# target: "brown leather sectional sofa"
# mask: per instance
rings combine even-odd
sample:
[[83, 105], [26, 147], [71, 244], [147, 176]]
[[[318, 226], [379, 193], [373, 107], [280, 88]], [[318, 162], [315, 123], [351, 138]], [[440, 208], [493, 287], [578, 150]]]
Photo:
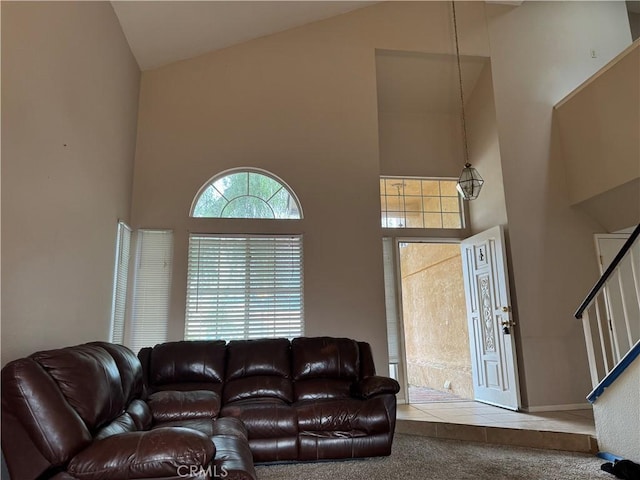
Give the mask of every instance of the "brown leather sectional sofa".
[[237, 341], [172, 342], [141, 350], [138, 358], [126, 347], [99, 342], [37, 353], [6, 365], [2, 372], [2, 447], [12, 480], [54, 478], [58, 480], [218, 478], [256, 480], [254, 462], [330, 459], [389, 455], [395, 428], [397, 381], [376, 375], [369, 344], [348, 339], [321, 337]]

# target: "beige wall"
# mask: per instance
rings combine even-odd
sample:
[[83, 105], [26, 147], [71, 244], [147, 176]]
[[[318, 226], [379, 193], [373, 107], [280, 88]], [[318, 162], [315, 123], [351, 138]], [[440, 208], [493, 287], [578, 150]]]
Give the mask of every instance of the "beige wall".
[[[519, 6], [487, 5], [498, 132], [508, 218], [513, 278], [513, 293], [517, 298], [517, 332], [521, 340], [521, 381], [524, 405], [532, 408], [553, 405], [584, 403], [584, 397], [590, 391], [583, 334], [579, 322], [573, 320], [572, 313], [597, 277], [592, 234], [599, 228], [583, 214], [570, 207], [557, 137], [552, 136], [552, 107], [561, 99], [631, 43], [624, 2], [525, 2]], [[590, 48], [597, 49], [598, 58], [590, 57]]]
[[445, 390], [444, 385], [446, 381], [450, 382], [451, 392], [464, 398], [474, 398], [466, 309], [460, 248], [458, 244], [408, 243], [400, 247], [400, 258], [402, 285], [402, 307], [407, 365], [407, 378], [410, 385], [431, 387], [440, 390]]
[[110, 316], [116, 225], [118, 218], [128, 219], [129, 213], [135, 140], [139, 71], [110, 4], [106, 2], [2, 2], [2, 364], [37, 350], [108, 338]]
[[463, 155], [461, 137], [460, 116], [443, 113], [409, 113], [405, 112], [385, 113], [380, 112], [379, 117], [379, 141], [380, 171], [382, 175], [411, 176], [425, 175], [426, 171], [430, 176], [457, 177], [460, 173], [463, 163]]
[[470, 162], [478, 171], [485, 181], [481, 194], [476, 200], [468, 203], [471, 231], [475, 234], [497, 225], [507, 225], [506, 203], [504, 192], [502, 168], [496, 118], [495, 103], [492, 80], [491, 66], [488, 62], [483, 69], [472, 94], [466, 103], [465, 113], [466, 113]]
[[[305, 290], [305, 334], [310, 335], [336, 335], [353, 337], [371, 342], [378, 370], [387, 372], [387, 355], [379, 199], [378, 131], [375, 62], [375, 48], [452, 53], [452, 37], [448, 3], [412, 2], [397, 4], [382, 4], [143, 73], [133, 198], [133, 222], [136, 227], [169, 227], [175, 231], [174, 268], [170, 338], [182, 338], [185, 302], [186, 254], [188, 231], [268, 233], [274, 231], [304, 234]], [[268, 222], [198, 220], [188, 219], [189, 206], [197, 189], [213, 175], [225, 169], [248, 165], [269, 170], [282, 178], [296, 191], [305, 212], [305, 220], [281, 225]], [[484, 23], [483, 11], [472, 4], [463, 16], [464, 24]], [[477, 41], [471, 34], [467, 44], [486, 54], [486, 42]], [[430, 175], [429, 165], [415, 174]]]
[[558, 126], [564, 163], [566, 165], [569, 197], [572, 204], [579, 203], [619, 187], [631, 180], [640, 178], [640, 40], [622, 54], [576, 91], [556, 105], [554, 111]]

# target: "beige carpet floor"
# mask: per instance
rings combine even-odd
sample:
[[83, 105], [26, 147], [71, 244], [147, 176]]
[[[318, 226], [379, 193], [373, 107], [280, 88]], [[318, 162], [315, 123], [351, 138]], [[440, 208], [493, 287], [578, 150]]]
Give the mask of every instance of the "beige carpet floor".
[[592, 455], [558, 451], [497, 446], [398, 434], [395, 439], [392, 454], [388, 457], [341, 461], [288, 464], [260, 465], [256, 467], [258, 480], [442, 480], [615, 480], [614, 476], [600, 470], [600, 466], [604, 461]]

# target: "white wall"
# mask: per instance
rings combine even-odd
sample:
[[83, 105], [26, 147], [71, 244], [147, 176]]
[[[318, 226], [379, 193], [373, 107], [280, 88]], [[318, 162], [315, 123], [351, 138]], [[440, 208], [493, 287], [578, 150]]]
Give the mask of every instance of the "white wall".
[[596, 401], [593, 406], [599, 450], [606, 452], [640, 463], [640, 394], [640, 357], [633, 362]]
[[[579, 322], [573, 320], [572, 313], [598, 277], [592, 235], [599, 227], [582, 213], [570, 208], [557, 136], [552, 130], [552, 108], [556, 103], [624, 49], [631, 41], [624, 2], [525, 2], [519, 6], [487, 5], [495, 102], [509, 230], [515, 296], [521, 344], [521, 383], [525, 405], [531, 407], [580, 404], [590, 389], [583, 335]], [[596, 49], [597, 58], [591, 58], [590, 49]]]
[[109, 2], [2, 2], [2, 364], [40, 349], [60, 347], [87, 341], [108, 339], [117, 220], [129, 218], [140, 73]]

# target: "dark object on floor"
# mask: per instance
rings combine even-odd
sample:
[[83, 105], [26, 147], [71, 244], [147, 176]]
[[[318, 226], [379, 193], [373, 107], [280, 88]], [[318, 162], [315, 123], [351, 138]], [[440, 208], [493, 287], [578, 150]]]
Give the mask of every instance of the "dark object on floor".
[[613, 463], [609, 462], [601, 465], [601, 469], [616, 476], [618, 478], [626, 480], [640, 480], [640, 465], [628, 460], [617, 460]]

